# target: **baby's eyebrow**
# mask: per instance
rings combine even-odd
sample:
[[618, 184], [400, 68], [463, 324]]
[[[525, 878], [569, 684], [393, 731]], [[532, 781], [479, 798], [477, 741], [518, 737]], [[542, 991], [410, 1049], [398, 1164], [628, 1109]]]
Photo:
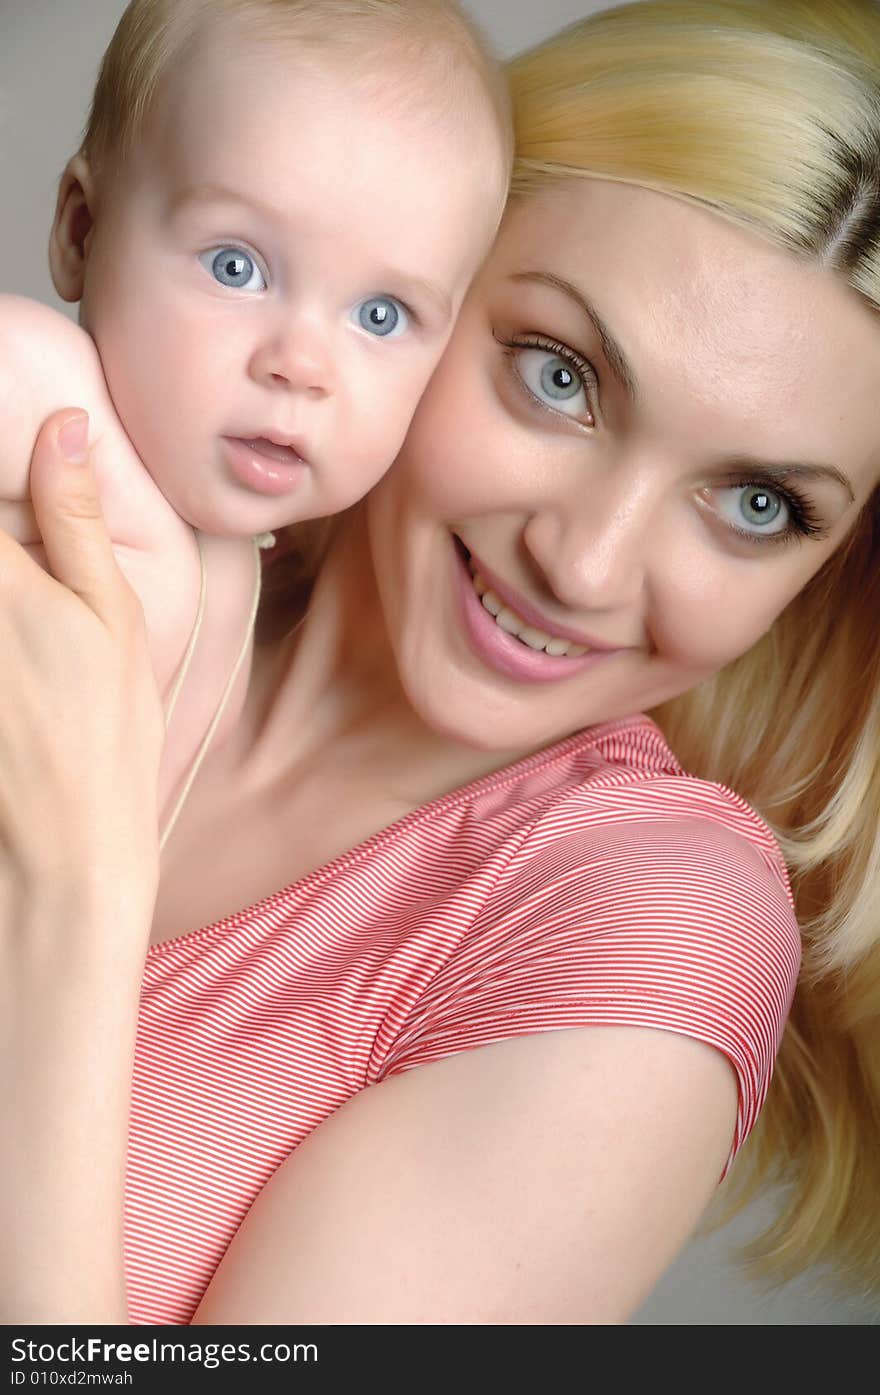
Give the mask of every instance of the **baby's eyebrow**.
[[214, 184], [202, 184], [184, 187], [176, 192], [171, 202], [171, 213], [176, 213], [190, 204], [218, 202], [234, 202], [244, 207], [254, 209], [272, 219], [279, 220], [283, 217], [281, 210], [252, 198], [247, 198], [233, 190]]
[[[451, 320], [453, 312], [452, 298], [447, 290], [438, 283], [393, 267], [376, 268], [376, 284], [372, 289], [377, 294], [396, 294], [409, 301], [428, 301], [441, 324], [445, 325]], [[281, 209], [252, 197], [247, 197], [221, 185], [207, 183], [184, 187], [176, 192], [171, 201], [170, 210], [173, 217], [191, 204], [233, 203], [257, 213], [267, 221], [284, 224], [289, 218]]]
[[387, 274], [387, 288], [401, 294], [405, 300], [418, 302], [421, 298], [430, 301], [437, 317], [445, 326], [452, 317], [453, 309], [451, 297], [447, 290], [437, 283], [420, 277], [414, 277], [404, 272], [390, 270]]

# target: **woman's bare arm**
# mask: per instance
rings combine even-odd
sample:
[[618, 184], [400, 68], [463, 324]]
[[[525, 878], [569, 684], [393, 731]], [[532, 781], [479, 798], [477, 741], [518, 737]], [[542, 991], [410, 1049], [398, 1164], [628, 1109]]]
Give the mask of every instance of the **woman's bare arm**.
[[360, 1093], [317, 1129], [271, 1179], [238, 1231], [193, 1320], [198, 1323], [618, 1323], [626, 1321], [692, 1233], [711, 1197], [729, 1152], [736, 1110], [734, 1073], [721, 1053], [683, 1036], [639, 1027], [587, 1027], [516, 1038], [423, 1066]]
[[6, 1111], [0, 1143], [0, 1322], [126, 1321], [122, 1264], [122, 1189], [138, 994], [158, 875], [157, 778], [164, 723], [151, 669], [141, 606], [117, 566], [101, 514], [93, 471], [57, 449], [58, 432], [76, 413], [57, 413], [39, 435], [31, 469], [31, 491], [50, 576], [12, 539], [0, 532], [0, 652], [10, 680], [0, 687], [0, 1088]]

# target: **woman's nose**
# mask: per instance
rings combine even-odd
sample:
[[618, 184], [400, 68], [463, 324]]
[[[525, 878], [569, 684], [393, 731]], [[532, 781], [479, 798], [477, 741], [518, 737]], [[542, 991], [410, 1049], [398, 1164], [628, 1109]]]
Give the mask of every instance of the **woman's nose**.
[[570, 611], [624, 613], [642, 605], [648, 574], [648, 560], [653, 548], [657, 500], [650, 498], [650, 491], [636, 487], [587, 489], [575, 500], [568, 500], [534, 513], [527, 523], [523, 535], [524, 546], [553, 596]]
[[318, 325], [301, 322], [277, 328], [261, 340], [251, 356], [250, 371], [255, 381], [268, 385], [274, 385], [315, 398], [322, 398], [331, 394], [334, 386], [333, 362], [328, 335]]

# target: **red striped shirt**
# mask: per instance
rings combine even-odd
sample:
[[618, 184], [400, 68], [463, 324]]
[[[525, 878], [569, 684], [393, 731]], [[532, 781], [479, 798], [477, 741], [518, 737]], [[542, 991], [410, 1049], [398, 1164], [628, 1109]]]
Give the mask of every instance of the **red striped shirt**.
[[739, 796], [682, 772], [653, 722], [640, 716], [589, 730], [419, 809], [327, 866], [241, 913], [150, 949], [144, 976], [134, 1076], [125, 1221], [127, 1282], [132, 1323], [187, 1323], [237, 1227], [265, 1182], [305, 1136], [352, 1095], [390, 1076], [458, 1052], [523, 1034], [591, 1024], [640, 1025], [683, 1033], [723, 1051], [737, 1075], [739, 1102], [730, 1160], [745, 1140], [764, 1099], [800, 963], [800, 942], [784, 865], [771, 831]]

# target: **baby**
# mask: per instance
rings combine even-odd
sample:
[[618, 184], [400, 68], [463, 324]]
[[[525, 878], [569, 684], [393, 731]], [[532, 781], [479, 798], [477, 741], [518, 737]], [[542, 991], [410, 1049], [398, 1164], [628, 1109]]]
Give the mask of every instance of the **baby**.
[[208, 742], [231, 729], [246, 689], [259, 580], [258, 541], [282, 525], [343, 510], [365, 494], [394, 460], [422, 391], [441, 355], [469, 283], [490, 246], [506, 198], [511, 142], [503, 82], [468, 21], [447, 0], [132, 0], [104, 57], [84, 142], [62, 174], [50, 243], [50, 269], [59, 296], [80, 305], [80, 327], [40, 303], [0, 295], [0, 524], [44, 559], [21, 466], [46, 415], [63, 405], [86, 407], [105, 515], [120, 563], [143, 605], [168, 731], [159, 791], [165, 841]]

